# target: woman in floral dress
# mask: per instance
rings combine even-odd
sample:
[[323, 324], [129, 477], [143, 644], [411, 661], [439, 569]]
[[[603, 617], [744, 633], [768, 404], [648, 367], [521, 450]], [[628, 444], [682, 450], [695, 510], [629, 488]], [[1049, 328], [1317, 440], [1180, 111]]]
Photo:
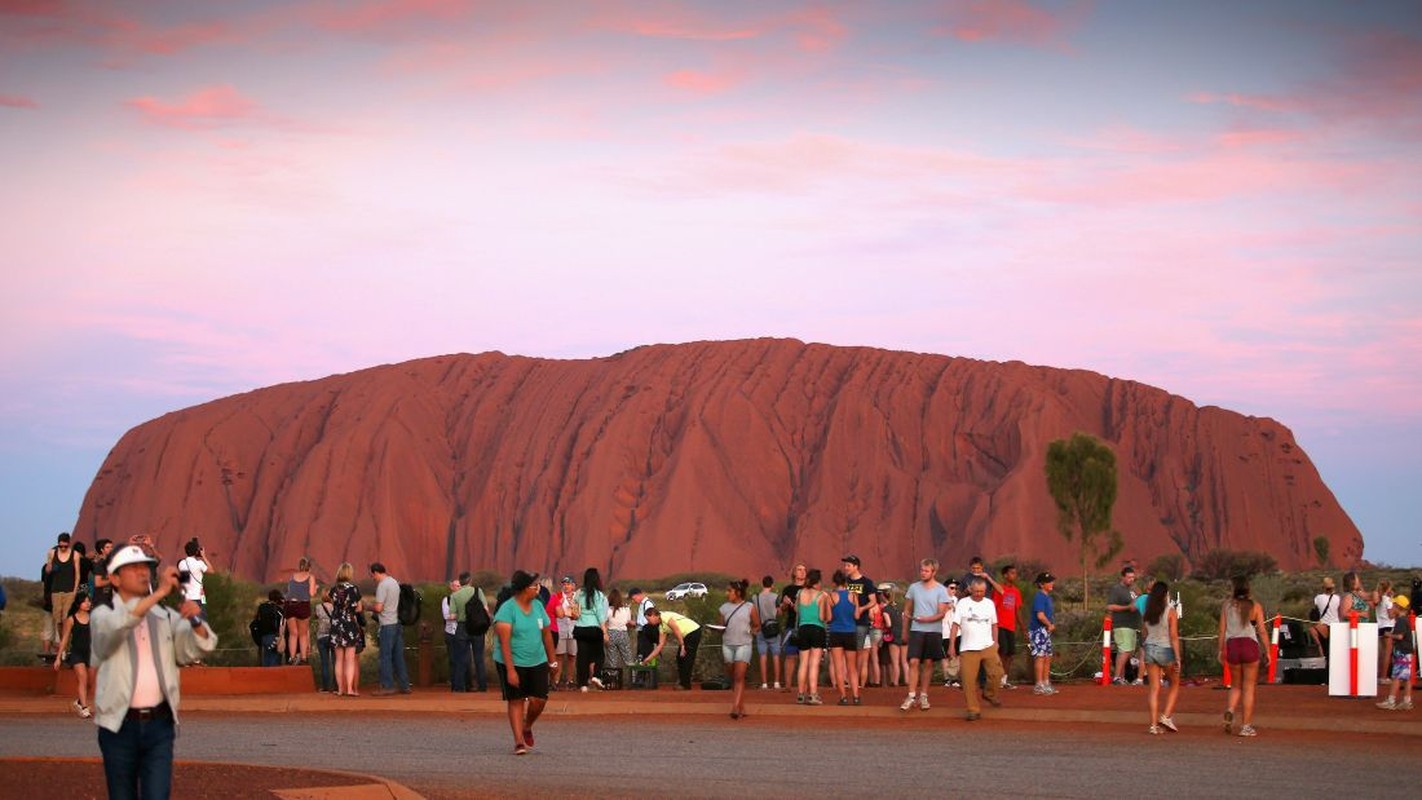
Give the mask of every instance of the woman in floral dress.
[[335, 653], [335, 670], [337, 686], [337, 696], [358, 696], [359, 668], [357, 653], [364, 641], [364, 633], [356, 617], [362, 610], [359, 590], [353, 582], [353, 567], [348, 561], [339, 566], [335, 577], [336, 582], [331, 591], [331, 640]]

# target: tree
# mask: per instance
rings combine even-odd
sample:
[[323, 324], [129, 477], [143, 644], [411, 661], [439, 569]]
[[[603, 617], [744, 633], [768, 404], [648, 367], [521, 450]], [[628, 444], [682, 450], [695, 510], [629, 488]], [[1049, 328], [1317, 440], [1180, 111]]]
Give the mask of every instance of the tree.
[[1077, 542], [1083, 578], [1083, 605], [1089, 607], [1090, 563], [1101, 569], [1124, 548], [1121, 533], [1112, 529], [1112, 510], [1117, 497], [1118, 488], [1114, 453], [1097, 439], [1085, 433], [1077, 432], [1068, 440], [1054, 440], [1048, 447], [1045, 466], [1048, 489], [1058, 510], [1058, 528], [1067, 540]]
[[1320, 568], [1327, 568], [1330, 554], [1330, 540], [1325, 536], [1321, 535], [1313, 539], [1312, 543], [1315, 554]]

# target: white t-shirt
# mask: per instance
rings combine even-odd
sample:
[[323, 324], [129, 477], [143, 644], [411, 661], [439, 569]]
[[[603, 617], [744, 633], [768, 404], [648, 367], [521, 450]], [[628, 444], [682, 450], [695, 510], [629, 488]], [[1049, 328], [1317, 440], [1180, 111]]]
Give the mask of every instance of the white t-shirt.
[[[558, 631], [560, 639], [569, 640], [573, 639], [573, 630], [576, 624], [576, 620], [569, 614], [561, 618], [558, 623]], [[577, 608], [577, 603], [574, 595], [564, 594], [560, 594], [560, 601], [559, 606], [566, 612], [571, 612], [572, 609]]]
[[441, 600], [441, 611], [442, 615], [445, 620], [444, 631], [447, 635], [455, 635], [458, 628], [458, 622], [449, 606], [449, 597], [447, 596]]
[[956, 618], [959, 626], [961, 639], [959, 650], [963, 652], [984, 650], [994, 644], [993, 627], [998, 621], [995, 603], [985, 597], [981, 600], [974, 600], [970, 597], [959, 600], [956, 609]]
[[1391, 595], [1383, 594], [1376, 609], [1376, 619], [1380, 630], [1390, 630], [1394, 627], [1395, 621], [1392, 616], [1393, 601]]
[[179, 564], [177, 568], [180, 573], [187, 571], [191, 577], [187, 583], [183, 585], [183, 595], [185, 600], [205, 601], [205, 594], [203, 586], [203, 582], [208, 566], [200, 559], [196, 557], [185, 557]]
[[951, 592], [949, 592], [948, 607], [942, 622], [942, 638], [946, 640], [952, 638], [952, 628], [957, 616], [957, 600]]
[[631, 619], [631, 609], [625, 605], [617, 609], [611, 611], [607, 620], [607, 631], [621, 631], [626, 632], [627, 626]]
[[1337, 594], [1319, 593], [1314, 599], [1315, 608], [1321, 613], [1320, 621], [1326, 623], [1335, 623], [1340, 622], [1339, 613], [1342, 603], [1342, 597]]

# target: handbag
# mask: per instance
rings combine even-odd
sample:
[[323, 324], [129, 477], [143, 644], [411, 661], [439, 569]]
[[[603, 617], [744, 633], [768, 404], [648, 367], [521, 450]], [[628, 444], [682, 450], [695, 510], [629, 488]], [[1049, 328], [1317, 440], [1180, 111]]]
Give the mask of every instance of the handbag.
[[760, 595], [757, 595], [756, 604], [757, 610], [762, 619], [760, 630], [761, 636], [766, 640], [771, 640], [777, 637], [780, 633], [780, 628], [777, 616], [773, 615], [767, 615], [762, 607], [760, 600]]

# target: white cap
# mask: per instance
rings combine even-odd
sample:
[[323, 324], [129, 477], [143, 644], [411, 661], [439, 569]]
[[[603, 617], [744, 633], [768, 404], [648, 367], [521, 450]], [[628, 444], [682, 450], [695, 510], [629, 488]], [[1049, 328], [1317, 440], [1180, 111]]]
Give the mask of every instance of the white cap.
[[107, 571], [111, 574], [116, 573], [121, 567], [136, 563], [158, 564], [158, 560], [146, 554], [143, 549], [135, 545], [127, 545], [113, 553], [107, 561]]

